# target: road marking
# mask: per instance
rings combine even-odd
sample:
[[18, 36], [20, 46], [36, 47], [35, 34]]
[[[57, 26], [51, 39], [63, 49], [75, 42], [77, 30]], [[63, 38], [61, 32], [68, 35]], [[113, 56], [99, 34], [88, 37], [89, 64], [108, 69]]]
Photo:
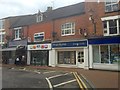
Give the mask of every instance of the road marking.
[[75, 78], [74, 80], [72, 80], [65, 82], [55, 85], [53, 85], [53, 87], [57, 87], [70, 83], [77, 81], [76, 80]]
[[83, 81], [79, 76], [77, 72], [75, 72], [78, 77], [78, 78], [86, 89], [87, 89], [87, 87]]
[[45, 79], [47, 80], [50, 90], [54, 90], [53, 89], [52, 85], [49, 79], [47, 78]]
[[83, 90], [84, 90], [82, 85], [77, 76], [75, 72], [73, 72], [73, 74], [75, 77], [78, 83], [80, 88]]
[[72, 73], [73, 72], [69, 73], [61, 74], [49, 77], [48, 79], [50, 79], [58, 77], [67, 75]]
[[45, 74], [56, 72], [57, 71], [49, 71], [47, 72], [42, 73]]

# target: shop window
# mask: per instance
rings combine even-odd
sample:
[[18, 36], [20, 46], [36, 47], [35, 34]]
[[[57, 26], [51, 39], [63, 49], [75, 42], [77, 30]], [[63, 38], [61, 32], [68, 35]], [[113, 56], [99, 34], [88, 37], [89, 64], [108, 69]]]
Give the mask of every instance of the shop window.
[[34, 36], [34, 42], [37, 42], [44, 41], [45, 35], [44, 37], [44, 32], [40, 32], [42, 33], [35, 33]]
[[120, 43], [119, 45], [117, 44], [115, 45], [105, 45], [97, 46], [93, 46], [93, 62], [96, 63], [100, 63], [113, 64], [118, 64], [119, 63], [120, 65]]
[[100, 47], [101, 51], [101, 63], [109, 63], [109, 54], [108, 49], [108, 45], [103, 45]]
[[101, 63], [99, 51], [99, 46], [93, 46], [93, 62], [96, 63]]
[[120, 47], [117, 45], [111, 45], [110, 48], [110, 62], [113, 64], [115, 64], [119, 62], [120, 64]]
[[59, 51], [58, 54], [58, 64], [76, 64], [76, 52], [74, 51]]

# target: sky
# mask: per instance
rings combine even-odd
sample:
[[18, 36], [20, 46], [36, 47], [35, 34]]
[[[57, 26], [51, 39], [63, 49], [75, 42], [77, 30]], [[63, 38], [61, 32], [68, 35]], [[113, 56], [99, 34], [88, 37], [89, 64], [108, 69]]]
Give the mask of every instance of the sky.
[[78, 3], [85, 1], [83, 0], [0, 0], [0, 8], [1, 6], [0, 13], [0, 19], [11, 16], [25, 15], [37, 13], [39, 9], [42, 13], [43, 12], [46, 11], [46, 10], [48, 6], [52, 6], [54, 10], [55, 9], [61, 7], [62, 7]]

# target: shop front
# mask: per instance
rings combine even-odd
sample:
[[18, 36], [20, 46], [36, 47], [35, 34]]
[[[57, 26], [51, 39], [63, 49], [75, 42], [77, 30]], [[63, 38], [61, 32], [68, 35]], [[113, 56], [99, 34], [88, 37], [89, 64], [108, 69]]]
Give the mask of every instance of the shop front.
[[27, 55], [28, 59], [27, 60], [27, 64], [30, 65], [30, 64], [33, 65], [47, 66], [49, 66], [49, 54], [51, 51], [51, 44], [47, 44], [49, 43], [45, 44], [34, 44], [28, 45], [28, 51]]
[[90, 64], [90, 68], [97, 69], [113, 70], [117, 70], [119, 69], [120, 61], [120, 38], [119, 36], [117, 37], [110, 37], [102, 38], [90, 39], [89, 42], [89, 50], [90, 56], [89, 54]]
[[87, 44], [87, 40], [83, 40], [85, 41], [78, 41], [62, 42], [53, 42], [52, 45], [52, 50], [54, 57], [52, 60], [54, 61], [54, 65], [56, 66], [65, 67], [71, 67], [88, 68], [88, 51]]

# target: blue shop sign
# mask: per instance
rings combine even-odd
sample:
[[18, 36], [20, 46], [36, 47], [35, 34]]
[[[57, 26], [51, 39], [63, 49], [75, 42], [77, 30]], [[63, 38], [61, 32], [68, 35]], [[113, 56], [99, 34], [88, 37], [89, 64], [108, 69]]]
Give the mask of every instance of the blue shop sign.
[[64, 47], [62, 48], [67, 47], [65, 48], [70, 47], [87, 47], [88, 45], [87, 40], [83, 41], [78, 41], [66, 42], [58, 42], [52, 43], [52, 48], [61, 48]]
[[120, 44], [120, 36], [116, 36], [118, 37], [106, 37], [100, 38], [88, 39], [88, 44], [92, 44], [90, 45], [95, 44]]

